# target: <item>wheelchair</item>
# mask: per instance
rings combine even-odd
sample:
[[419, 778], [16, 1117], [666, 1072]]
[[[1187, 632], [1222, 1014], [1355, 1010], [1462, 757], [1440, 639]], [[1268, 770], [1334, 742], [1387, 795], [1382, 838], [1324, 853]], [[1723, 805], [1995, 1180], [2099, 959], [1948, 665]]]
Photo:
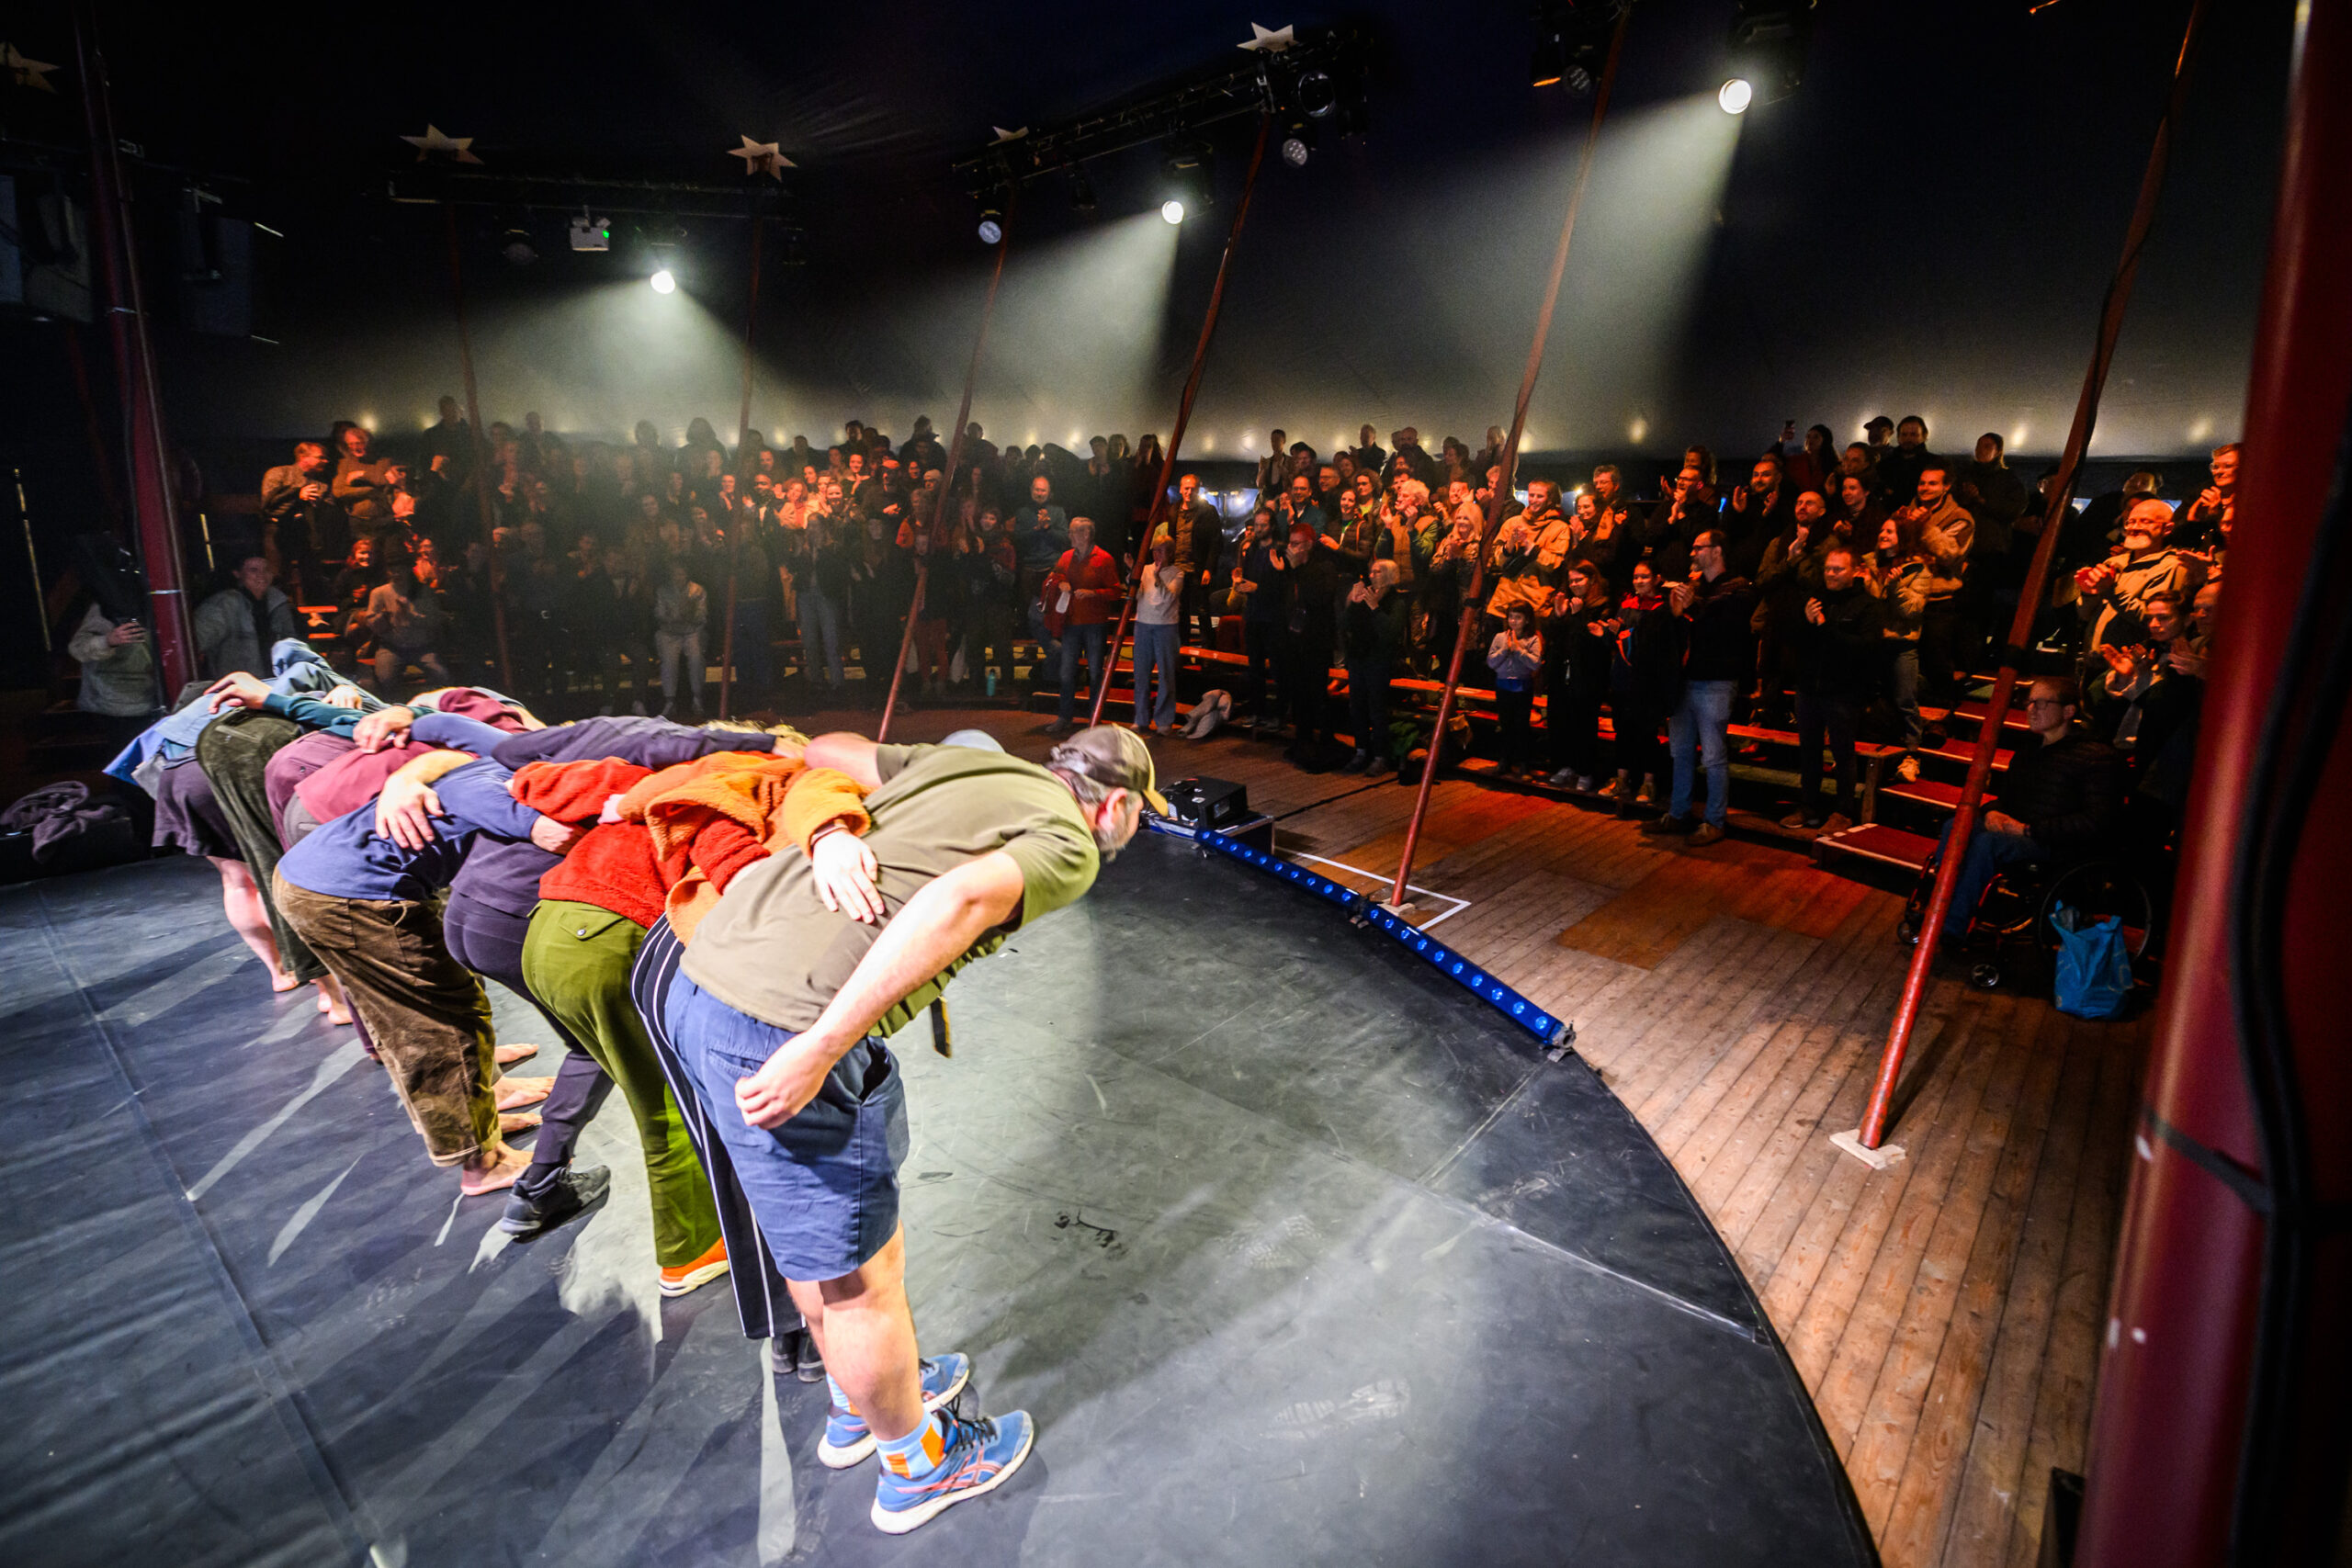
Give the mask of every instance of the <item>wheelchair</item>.
[[[2119, 919], [2127, 948], [2136, 966], [2156, 938], [2159, 924], [2156, 897], [2147, 879], [2123, 860], [2096, 856], [2060, 864], [2013, 864], [1996, 873], [1973, 912], [1962, 952], [1971, 962], [1968, 979], [1978, 989], [1992, 990], [2025, 978], [2042, 985], [2054, 975], [2058, 940], [2050, 918], [2061, 904], [2080, 912], [2087, 921]], [[1907, 900], [1897, 935], [1907, 944], [1917, 943], [1932, 892], [1935, 872], [1924, 871]]]

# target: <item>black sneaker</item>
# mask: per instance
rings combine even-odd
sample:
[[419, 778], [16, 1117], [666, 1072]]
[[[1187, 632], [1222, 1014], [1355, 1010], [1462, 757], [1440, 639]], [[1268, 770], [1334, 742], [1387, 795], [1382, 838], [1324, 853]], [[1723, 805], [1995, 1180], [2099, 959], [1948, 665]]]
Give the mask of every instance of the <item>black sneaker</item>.
[[799, 1337], [795, 1359], [795, 1371], [798, 1381], [807, 1383], [819, 1383], [825, 1381], [826, 1374], [818, 1345], [813, 1336], [804, 1331]]
[[562, 1167], [542, 1189], [530, 1193], [519, 1182], [513, 1188], [497, 1228], [514, 1236], [531, 1236], [561, 1224], [603, 1200], [610, 1187], [610, 1174], [605, 1167]]

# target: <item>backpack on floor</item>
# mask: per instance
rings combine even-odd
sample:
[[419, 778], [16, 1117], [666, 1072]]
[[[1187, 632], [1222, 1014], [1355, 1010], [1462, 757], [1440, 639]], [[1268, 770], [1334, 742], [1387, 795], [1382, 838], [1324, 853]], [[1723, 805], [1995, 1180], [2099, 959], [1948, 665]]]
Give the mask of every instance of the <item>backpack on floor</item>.
[[2060, 902], [2049, 919], [2058, 942], [2054, 987], [2054, 1003], [2060, 1011], [2086, 1019], [2111, 1019], [2123, 1012], [2132, 988], [2132, 960], [2120, 916], [2086, 922], [2082, 912]]

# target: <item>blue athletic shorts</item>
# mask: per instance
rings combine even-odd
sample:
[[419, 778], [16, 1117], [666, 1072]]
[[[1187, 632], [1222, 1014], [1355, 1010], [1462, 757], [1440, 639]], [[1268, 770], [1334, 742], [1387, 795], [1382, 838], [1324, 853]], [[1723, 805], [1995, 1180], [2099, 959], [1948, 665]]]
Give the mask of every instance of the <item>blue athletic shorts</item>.
[[667, 1029], [707, 1118], [734, 1162], [736, 1175], [781, 1273], [788, 1280], [821, 1282], [849, 1274], [881, 1249], [899, 1225], [899, 1169], [910, 1147], [902, 1076], [891, 1054], [879, 1039], [862, 1040], [836, 1064], [816, 1100], [772, 1132], [746, 1123], [733, 1096], [737, 1085], [796, 1034], [742, 1013], [697, 987], [680, 970], [672, 981], [663, 1007]]

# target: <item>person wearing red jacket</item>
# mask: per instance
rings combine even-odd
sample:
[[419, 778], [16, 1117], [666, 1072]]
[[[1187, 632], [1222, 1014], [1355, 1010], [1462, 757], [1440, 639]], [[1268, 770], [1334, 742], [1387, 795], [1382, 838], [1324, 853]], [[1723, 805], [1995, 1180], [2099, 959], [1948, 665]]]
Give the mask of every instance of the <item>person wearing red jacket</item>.
[[1072, 729], [1078, 664], [1082, 653], [1088, 663], [1090, 690], [1105, 679], [1105, 640], [1108, 623], [1116, 615], [1124, 590], [1116, 560], [1095, 544], [1092, 520], [1078, 517], [1069, 522], [1071, 547], [1062, 554], [1043, 581], [1040, 598], [1048, 637], [1058, 636], [1061, 650], [1059, 706], [1052, 734], [1062, 735]]

